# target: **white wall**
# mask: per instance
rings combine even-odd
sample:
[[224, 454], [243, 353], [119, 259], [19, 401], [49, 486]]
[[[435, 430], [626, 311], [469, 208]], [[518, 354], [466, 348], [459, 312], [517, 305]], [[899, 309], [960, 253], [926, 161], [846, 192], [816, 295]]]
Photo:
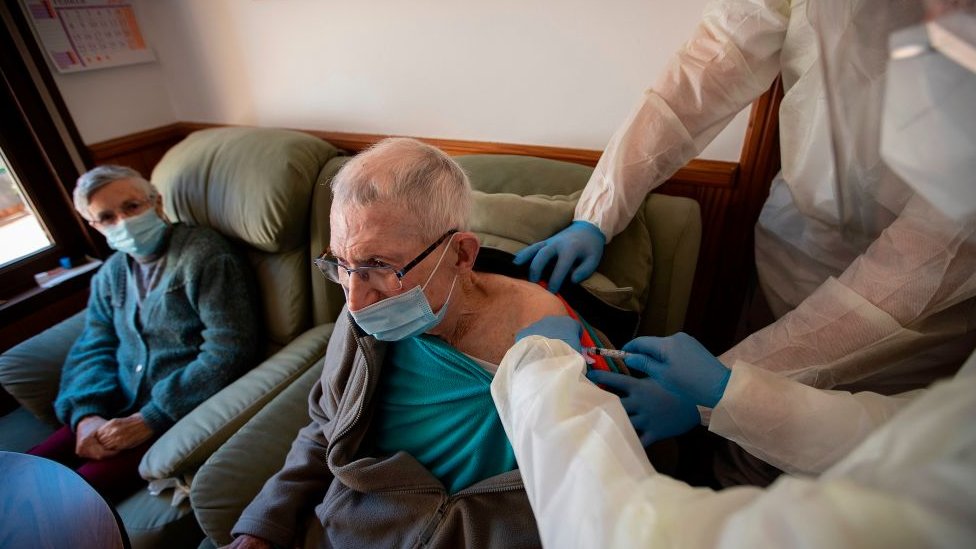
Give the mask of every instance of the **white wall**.
[[[672, 52], [690, 36], [706, 0], [617, 0], [609, 3], [586, 0], [435, 0], [343, 2], [334, 0], [137, 0], [138, 16], [147, 39], [157, 52], [158, 63], [57, 76], [57, 80], [86, 142], [93, 142], [178, 120], [446, 138], [602, 149], [617, 125], [663, 69]], [[701, 155], [706, 158], [737, 160], [747, 118], [744, 113]], [[123, 91], [137, 97], [120, 97]]]
[[[131, 133], [166, 125], [177, 121], [162, 65], [158, 63], [148, 63], [65, 74], [59, 74], [53, 64], [47, 59], [49, 69], [84, 142], [89, 144]], [[137, 9], [137, 18], [143, 22], [142, 12]]]

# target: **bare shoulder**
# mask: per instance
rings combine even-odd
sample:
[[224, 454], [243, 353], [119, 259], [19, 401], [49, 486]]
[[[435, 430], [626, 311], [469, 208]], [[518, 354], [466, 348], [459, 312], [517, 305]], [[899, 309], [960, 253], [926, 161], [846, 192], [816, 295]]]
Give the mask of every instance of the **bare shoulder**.
[[496, 364], [500, 362], [506, 351], [514, 344], [517, 332], [544, 317], [556, 315], [566, 315], [567, 311], [558, 298], [536, 284], [495, 274], [479, 273], [479, 284], [484, 290], [486, 299], [474, 320], [475, 328], [469, 332], [477, 335], [454, 343], [457, 347], [472, 355]]
[[513, 287], [513, 295], [517, 296], [520, 302], [518, 319], [516, 329], [521, 329], [547, 316], [567, 316], [567, 310], [560, 299], [537, 284], [517, 279], [509, 279]]

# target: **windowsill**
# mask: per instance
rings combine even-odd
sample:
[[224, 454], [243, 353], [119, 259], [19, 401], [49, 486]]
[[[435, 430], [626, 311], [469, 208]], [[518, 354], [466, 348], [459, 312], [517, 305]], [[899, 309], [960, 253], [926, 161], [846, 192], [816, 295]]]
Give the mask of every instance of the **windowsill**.
[[0, 315], [5, 316], [7, 310], [21, 306], [25, 303], [37, 302], [42, 296], [50, 294], [59, 294], [58, 289], [65, 285], [71, 291], [87, 285], [92, 275], [96, 272], [102, 261], [89, 258], [87, 262], [80, 266], [72, 268], [60, 273], [53, 277], [48, 277], [55, 283], [47, 283], [43, 286], [39, 285], [7, 299], [0, 299]]
[[40, 288], [51, 288], [75, 277], [97, 269], [104, 263], [100, 260], [86, 257], [86, 261], [81, 265], [65, 269], [61, 267], [42, 273], [35, 274], [34, 278]]
[[49, 288], [35, 287], [4, 300], [0, 300], [0, 329], [28, 314], [60, 300], [69, 297], [78, 292], [87, 290], [91, 278], [98, 269], [93, 269], [76, 274]]

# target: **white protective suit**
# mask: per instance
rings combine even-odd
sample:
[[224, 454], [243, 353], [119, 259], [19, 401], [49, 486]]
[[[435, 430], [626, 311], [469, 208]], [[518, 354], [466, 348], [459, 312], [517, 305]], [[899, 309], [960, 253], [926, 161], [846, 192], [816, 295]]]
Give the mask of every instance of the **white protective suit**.
[[[787, 469], [821, 473], [819, 477], [785, 475], [768, 488], [738, 487], [717, 492], [691, 487], [653, 470], [617, 397], [596, 387], [584, 377], [584, 360], [564, 342], [531, 336], [517, 343], [504, 357], [490, 389], [515, 453], [545, 547], [583, 547], [972, 547], [976, 537], [976, 360], [975, 354], [953, 379], [899, 398], [818, 390], [740, 362], [735, 366], [725, 394], [714, 411], [711, 429], [718, 432], [730, 426], [744, 446], [756, 448], [774, 438], [781, 443], [763, 457]], [[772, 402], [784, 413], [773, 432], [754, 416], [768, 413]], [[815, 415], [795, 415], [791, 404], [798, 400], [811, 402]], [[754, 406], [757, 396], [764, 405]]]
[[[781, 173], [776, 177], [756, 228], [756, 260], [762, 289], [778, 322], [750, 336], [720, 358], [728, 367], [740, 359], [820, 388], [869, 388], [889, 395], [920, 387], [954, 372], [976, 344], [976, 223], [970, 218], [959, 222], [948, 219], [896, 178], [883, 181], [860, 199], [872, 214], [856, 239], [843, 234], [836, 201], [826, 99], [816, 33], [803, 0], [715, 0], [708, 5], [693, 38], [678, 52], [657, 84], [650, 89], [610, 141], [577, 206], [575, 218], [592, 222], [610, 239], [628, 224], [645, 196], [698, 154], [742, 109], [768, 89], [779, 72], [786, 92], [780, 108]], [[838, 1], [830, 23], [870, 33], [870, 27], [858, 28], [848, 19], [856, 10]]]

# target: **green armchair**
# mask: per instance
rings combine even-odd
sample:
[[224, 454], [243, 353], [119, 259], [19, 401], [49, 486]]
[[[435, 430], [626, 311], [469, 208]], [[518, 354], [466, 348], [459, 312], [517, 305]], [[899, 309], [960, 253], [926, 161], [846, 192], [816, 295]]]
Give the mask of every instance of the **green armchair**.
[[[609, 244], [597, 273], [583, 283], [587, 290], [610, 307], [637, 316], [635, 335], [665, 335], [681, 330], [694, 276], [701, 233], [699, 205], [691, 199], [653, 194], [646, 199], [633, 222]], [[475, 192], [473, 227], [485, 246], [511, 253], [570, 224], [575, 205], [592, 169], [575, 164], [530, 157], [499, 155], [471, 155], [456, 158], [470, 176]], [[320, 362], [272, 400], [205, 462], [195, 477], [190, 495], [199, 523], [209, 537], [203, 545], [221, 545], [231, 542], [230, 530], [240, 514], [270, 476], [280, 468], [298, 430], [308, 423], [307, 398], [321, 371]], [[329, 187], [323, 186], [313, 192], [310, 255], [321, 253], [328, 241]], [[342, 304], [342, 292], [321, 277], [313, 279], [312, 290], [318, 318], [334, 319]], [[347, 159], [337, 157], [322, 171], [322, 182], [328, 182]]]

